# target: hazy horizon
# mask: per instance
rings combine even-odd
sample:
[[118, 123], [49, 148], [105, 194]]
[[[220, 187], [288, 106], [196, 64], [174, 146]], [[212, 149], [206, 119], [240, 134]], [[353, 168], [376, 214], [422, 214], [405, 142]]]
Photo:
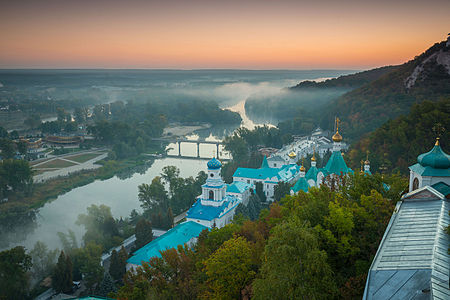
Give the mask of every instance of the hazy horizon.
[[254, 0], [243, 1], [169, 0], [164, 2], [135, 0], [125, 1], [114, 0], [70, 1], [44, 0], [40, 1], [18, 0], [3, 3], [0, 13], [0, 26], [4, 29], [0, 38], [0, 69], [179, 69], [183, 70], [200, 69], [298, 70], [333, 69], [363, 69], [400, 64], [413, 58], [434, 44], [445, 39], [450, 23], [447, 13], [450, 9], [450, 1], [440, 0], [421, 1], [415, 0], [385, 1], [327, 0], [317, 1], [302, 1], [282, 0], [278, 1]]

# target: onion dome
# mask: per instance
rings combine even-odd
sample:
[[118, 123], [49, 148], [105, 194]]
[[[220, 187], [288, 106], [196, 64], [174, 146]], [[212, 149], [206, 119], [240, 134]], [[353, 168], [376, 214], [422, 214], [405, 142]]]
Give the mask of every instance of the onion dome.
[[439, 144], [439, 138], [437, 138], [436, 143], [432, 150], [426, 153], [419, 155], [417, 159], [419, 164], [423, 166], [423, 167], [427, 167], [428, 166], [437, 169], [445, 169], [450, 168], [450, 155], [444, 153], [442, 149]]
[[288, 156], [293, 159], [294, 157], [295, 159], [296, 155], [293, 151], [289, 153]]
[[311, 160], [312, 161], [316, 161], [315, 154], [315, 152], [314, 152], [312, 157]]
[[218, 159], [214, 158], [213, 158], [209, 161], [208, 161], [207, 165], [208, 169], [220, 169], [222, 165], [220, 161]]
[[303, 163], [301, 167], [300, 166], [300, 171], [303, 172], [307, 171], [306, 170], [306, 169], [303, 165]]
[[341, 142], [343, 138], [342, 137], [338, 131], [336, 131], [336, 133], [332, 136], [332, 140], [335, 142]]

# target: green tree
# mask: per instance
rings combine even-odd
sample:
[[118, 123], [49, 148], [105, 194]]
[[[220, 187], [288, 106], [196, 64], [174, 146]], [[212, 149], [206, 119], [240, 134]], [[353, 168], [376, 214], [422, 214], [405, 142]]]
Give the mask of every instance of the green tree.
[[96, 295], [102, 296], [103, 297], [107, 297], [109, 293], [114, 293], [118, 290], [117, 289], [111, 276], [109, 273], [110, 272], [105, 272], [102, 280], [97, 289]]
[[235, 299], [240, 298], [241, 292], [253, 279], [256, 273], [252, 268], [252, 261], [250, 244], [242, 237], [235, 237], [224, 242], [222, 246], [205, 261], [205, 272], [207, 276], [207, 285], [209, 289], [204, 296], [216, 299]]
[[165, 166], [162, 171], [161, 176], [162, 180], [167, 184], [169, 184], [170, 196], [172, 197], [174, 192], [177, 181], [179, 177], [180, 171], [177, 167], [173, 166]]
[[72, 280], [72, 263], [70, 257], [65, 255], [64, 251], [61, 251], [52, 277], [52, 286], [55, 291], [59, 293], [60, 292], [67, 293], [71, 291], [73, 283]]
[[266, 202], [267, 197], [266, 196], [263, 189], [263, 183], [258, 181], [258, 182], [255, 183], [255, 192], [258, 196], [262, 202]]
[[77, 219], [76, 224], [85, 226], [86, 232], [83, 237], [85, 244], [94, 241], [101, 244], [104, 248], [108, 249], [120, 242], [120, 238], [118, 232], [117, 224], [112, 216], [111, 211], [109, 206], [103, 205], [98, 206], [94, 204], [87, 208], [87, 214], [80, 214]]
[[17, 145], [17, 150], [20, 154], [25, 155], [27, 154], [27, 150], [28, 146], [26, 142], [22, 140], [21, 139], [18, 143], [17, 141], [16, 147]]
[[19, 246], [2, 252], [0, 252], [0, 299], [27, 299], [27, 290], [29, 278], [26, 273], [32, 267], [31, 257], [26, 254], [24, 247]]
[[55, 264], [58, 250], [48, 250], [48, 248], [42, 241], [37, 241], [32, 249], [29, 254], [32, 258], [32, 269], [31, 269], [34, 278], [39, 279], [43, 278], [52, 272], [52, 270]]
[[123, 276], [124, 270], [122, 270], [122, 266], [120, 261], [119, 256], [116, 250], [114, 249], [111, 254], [110, 260], [109, 273], [115, 280], [117, 280], [121, 278]]
[[163, 207], [167, 205], [168, 199], [167, 193], [163, 184], [161, 181], [161, 177], [157, 176], [151, 181], [153, 182], [149, 185], [144, 183], [138, 186], [138, 191], [139, 189], [138, 196], [139, 200], [141, 203], [141, 207], [145, 210], [150, 210], [158, 206], [163, 206]]
[[137, 223], [135, 229], [135, 237], [136, 235], [135, 248], [139, 249], [148, 243], [152, 241], [153, 237], [152, 226], [151, 222], [145, 219], [140, 219]]
[[278, 225], [273, 229], [274, 231], [268, 242], [263, 255], [263, 264], [261, 268], [261, 278], [257, 278], [253, 284], [254, 298], [257, 299], [332, 299], [337, 291], [332, 275], [332, 271], [330, 267], [327, 263], [327, 254], [319, 249], [317, 240], [311, 230], [305, 227], [299, 219], [292, 218], [286, 222]]
[[80, 269], [81, 273], [83, 274], [86, 281], [86, 287], [91, 291], [93, 286], [101, 281], [103, 277], [104, 271], [103, 267], [101, 266], [101, 262], [102, 246], [98, 245], [93, 242], [89, 242], [82, 250], [80, 254], [81, 254], [81, 259], [82, 263]]
[[291, 186], [290, 184], [286, 182], [280, 181], [274, 188], [274, 199], [275, 201], [279, 201], [285, 196], [290, 194], [290, 190]]
[[28, 162], [23, 160], [17, 160], [7, 159], [0, 162], [0, 172], [1, 182], [3, 182], [3, 186], [1, 187], [6, 194], [8, 186], [15, 192], [19, 191], [29, 193], [31, 189], [33, 182], [33, 173], [31, 168]]
[[7, 138], [2, 138], [4, 139], [0, 139], [0, 145], [1, 155], [3, 159], [9, 159], [14, 157], [15, 153], [15, 145], [13, 141]]

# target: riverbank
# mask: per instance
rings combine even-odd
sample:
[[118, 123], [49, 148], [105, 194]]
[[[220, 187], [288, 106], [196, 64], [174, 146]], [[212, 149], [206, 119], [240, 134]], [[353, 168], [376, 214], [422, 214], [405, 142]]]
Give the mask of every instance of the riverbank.
[[105, 180], [126, 171], [145, 164], [154, 159], [144, 155], [140, 155], [135, 157], [119, 161], [107, 161], [103, 160], [96, 162], [99, 166], [98, 168], [78, 171], [65, 176], [60, 176], [49, 180], [44, 183], [37, 183], [33, 185], [33, 189], [31, 195], [12, 195], [7, 202], [0, 204], [0, 226], [6, 220], [11, 220], [19, 215], [22, 216], [37, 208], [41, 207], [46, 203], [74, 189], [91, 183], [97, 180]]
[[193, 133], [198, 130], [211, 128], [211, 124], [188, 125], [184, 125], [172, 123], [173, 124], [169, 124], [169, 126], [164, 129], [163, 133], [163, 137], [172, 136], [177, 136], [179, 137], [188, 135]]

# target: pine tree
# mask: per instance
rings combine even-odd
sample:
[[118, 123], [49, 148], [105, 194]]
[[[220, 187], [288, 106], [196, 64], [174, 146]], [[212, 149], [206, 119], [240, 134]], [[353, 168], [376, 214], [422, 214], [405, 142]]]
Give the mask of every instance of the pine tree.
[[116, 250], [113, 250], [111, 254], [110, 261], [109, 274], [116, 280], [120, 279], [122, 275], [121, 264], [119, 257], [119, 256]]
[[96, 295], [104, 297], [108, 296], [109, 293], [118, 291], [111, 276], [109, 272], [105, 272], [104, 275], [103, 279], [98, 287]]
[[61, 252], [52, 277], [52, 286], [55, 291], [60, 292], [70, 292], [72, 288], [72, 263], [70, 257], [66, 257], [63, 250]]
[[142, 247], [148, 243], [152, 241], [153, 237], [152, 227], [152, 223], [147, 220], [143, 219], [140, 219], [136, 225], [135, 230], [136, 241], [135, 242], [135, 247], [138, 249]]
[[167, 229], [169, 229], [173, 227], [174, 223], [174, 219], [173, 212], [171, 207], [169, 207], [167, 213]]

